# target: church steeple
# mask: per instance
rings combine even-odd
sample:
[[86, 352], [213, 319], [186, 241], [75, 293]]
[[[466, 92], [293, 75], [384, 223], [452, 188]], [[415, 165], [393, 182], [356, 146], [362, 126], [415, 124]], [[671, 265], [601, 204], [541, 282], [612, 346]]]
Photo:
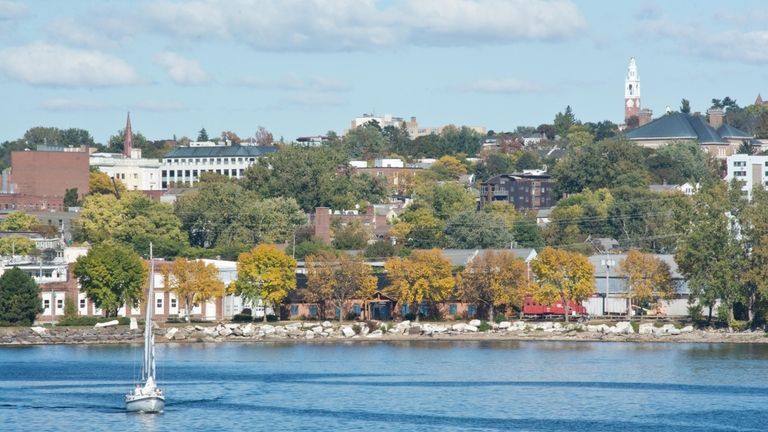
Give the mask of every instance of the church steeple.
[[124, 132], [124, 143], [123, 156], [126, 158], [131, 158], [132, 152], [132, 131], [130, 117], [130, 112], [128, 112], [126, 126]]
[[637, 72], [637, 66], [634, 57], [631, 57], [629, 62], [627, 75], [625, 81], [625, 102], [624, 106], [625, 110], [625, 123], [631, 116], [638, 116], [640, 111], [640, 81]]

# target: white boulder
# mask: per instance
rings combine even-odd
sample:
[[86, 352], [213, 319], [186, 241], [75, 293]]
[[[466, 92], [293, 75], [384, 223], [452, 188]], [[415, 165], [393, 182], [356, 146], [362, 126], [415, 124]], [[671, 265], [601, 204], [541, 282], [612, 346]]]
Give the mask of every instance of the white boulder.
[[130, 320], [129, 329], [132, 330], [137, 330], [138, 328], [138, 323], [136, 318], [135, 317], [131, 317]]
[[172, 339], [177, 332], [178, 332], [178, 328], [172, 327], [166, 331], [165, 336], [168, 339]]
[[47, 333], [47, 329], [43, 327], [35, 326], [37, 327], [31, 327], [31, 331], [39, 335], [43, 335]]
[[312, 327], [311, 331], [315, 333], [315, 334], [319, 334], [323, 333], [324, 329], [323, 326], [314, 326], [316, 327]]
[[458, 331], [459, 332], [464, 331], [467, 325], [468, 324], [462, 323], [459, 323], [452, 325], [451, 329], [454, 331]]
[[325, 328], [329, 328], [333, 326], [331, 322], [327, 321], [325, 321], [322, 323], [322, 327]]
[[693, 326], [689, 325], [680, 329], [681, 333], [689, 333], [693, 332], [694, 329]]
[[468, 322], [469, 325], [477, 327], [481, 325], [481, 321], [477, 319], [474, 319]]
[[467, 332], [477, 332], [479, 327], [471, 325], [467, 325], [464, 327], [464, 331]]
[[383, 336], [383, 332], [380, 330], [374, 330], [374, 331], [370, 333], [365, 336], [367, 338], [380, 338]]
[[508, 321], [503, 321], [498, 324], [500, 330], [501, 329], [507, 329], [511, 327], [512, 325], [512, 323]]
[[265, 324], [267, 325], [262, 325], [260, 330], [266, 335], [275, 333], [275, 327], [271, 325]]
[[97, 328], [114, 326], [119, 325], [119, 321], [117, 320], [113, 320], [109, 321], [100, 323], [97, 323], [93, 326]]
[[344, 337], [349, 338], [355, 336], [355, 332], [352, 328], [348, 326], [345, 326], [341, 328], [341, 332]]

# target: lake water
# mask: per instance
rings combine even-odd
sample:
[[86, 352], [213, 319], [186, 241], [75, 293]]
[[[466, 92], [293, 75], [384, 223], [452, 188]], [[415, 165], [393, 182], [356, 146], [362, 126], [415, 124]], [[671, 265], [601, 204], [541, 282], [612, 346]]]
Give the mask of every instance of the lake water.
[[0, 348], [0, 430], [175, 431], [507, 431], [764, 431], [768, 420], [768, 346], [719, 344], [664, 344], [533, 342], [416, 342], [394, 343], [298, 344], [224, 344], [158, 345], [159, 379], [169, 400], [164, 415], [127, 414], [123, 410], [123, 394], [133, 386], [141, 353], [141, 346], [45, 346]]

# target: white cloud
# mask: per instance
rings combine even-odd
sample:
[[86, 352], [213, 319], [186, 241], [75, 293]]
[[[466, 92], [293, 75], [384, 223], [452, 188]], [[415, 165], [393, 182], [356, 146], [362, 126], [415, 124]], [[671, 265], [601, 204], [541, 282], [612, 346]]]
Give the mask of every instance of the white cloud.
[[254, 76], [247, 76], [237, 80], [235, 84], [239, 86], [273, 90], [294, 91], [336, 92], [342, 92], [350, 90], [349, 85], [337, 80], [317, 76], [305, 77], [301, 77], [294, 74], [291, 74], [286, 77], [278, 79], [265, 79]]
[[462, 87], [463, 90], [471, 92], [484, 93], [522, 94], [523, 93], [539, 93], [547, 91], [545, 87], [530, 81], [514, 79], [498, 79], [496, 80], [478, 80]]
[[34, 85], [68, 86], [75, 87], [97, 87], [116, 86], [133, 84], [139, 82], [139, 77], [131, 66], [121, 59], [95, 50], [84, 50], [68, 48], [60, 45], [41, 43], [35, 43], [27, 45], [0, 50], [0, 70], [13, 79]]
[[97, 101], [62, 98], [56, 98], [43, 101], [40, 105], [40, 108], [50, 111], [82, 111], [101, 110], [109, 107], [109, 105]]
[[90, 27], [86, 22], [79, 22], [72, 19], [61, 19], [52, 21], [46, 28], [47, 33], [55, 40], [78, 46], [92, 48], [113, 48], [118, 46], [119, 37], [111, 37], [101, 29]]
[[569, 0], [397, 0], [390, 2], [371, 0], [215, 0], [178, 1], [162, 0], [145, 4], [140, 15], [152, 30], [184, 38], [199, 39], [227, 39], [240, 41], [260, 50], [336, 51], [359, 50], [407, 45], [436, 45], [467, 46], [485, 43], [511, 43], [523, 40], [555, 40], [574, 36], [587, 27], [586, 20], [580, 10]]
[[197, 85], [202, 84], [208, 81], [208, 75], [197, 61], [186, 58], [178, 54], [171, 52], [162, 52], [155, 55], [155, 62], [164, 68], [172, 80], [178, 84], [183, 85]]
[[138, 103], [136, 107], [141, 110], [150, 111], [160, 112], [181, 111], [187, 110], [189, 108], [184, 104], [179, 102], [169, 101], [146, 100]]
[[23, 4], [14, 1], [6, 0], [0, 0], [0, 21], [7, 20], [14, 20], [26, 15], [27, 11], [27, 7]]

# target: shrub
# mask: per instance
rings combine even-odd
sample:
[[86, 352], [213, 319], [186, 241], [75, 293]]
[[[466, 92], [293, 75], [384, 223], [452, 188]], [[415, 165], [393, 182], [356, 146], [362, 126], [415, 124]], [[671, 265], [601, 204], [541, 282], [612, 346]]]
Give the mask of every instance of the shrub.
[[404, 320], [413, 321], [416, 319], [416, 314], [409, 312], [404, 315]]
[[242, 323], [245, 322], [245, 323], [253, 321], [253, 317], [249, 314], [245, 314], [241, 313], [242, 314], [235, 314], [232, 319], [232, 322], [238, 323]]
[[730, 326], [734, 331], [741, 332], [746, 330], [749, 326], [749, 322], [747, 321], [734, 320], [730, 322]]
[[690, 317], [692, 321], [696, 322], [697, 321], [701, 321], [703, 318], [703, 306], [700, 304], [693, 304], [688, 306], [688, 312]]
[[356, 320], [358, 319], [358, 314], [357, 314], [353, 311], [349, 311], [351, 312], [347, 312], [345, 316], [345, 319], [349, 321]]
[[496, 314], [494, 318], [494, 322], [498, 324], [506, 320], [507, 317], [505, 315], [501, 314]]
[[486, 321], [482, 321], [480, 325], [479, 327], [478, 325], [478, 331], [482, 332], [486, 332], [492, 329], [492, 326]]
[[272, 314], [268, 314], [267, 317], [267, 322], [275, 322], [279, 320], [279, 317], [276, 315]]
[[106, 322], [111, 321], [117, 319], [120, 325], [128, 325], [130, 322], [130, 318], [126, 317], [103, 317], [81, 316], [75, 316], [73, 317], [66, 317], [60, 320], [58, 323], [59, 326], [93, 326], [98, 323]]
[[352, 327], [352, 329], [355, 333], [359, 335], [361, 333], [362, 329], [362, 327], [358, 324], [354, 324]]
[[367, 320], [365, 323], [368, 328], [372, 331], [377, 329], [380, 327], [380, 323], [376, 321]]
[[640, 322], [638, 321], [631, 321], [630, 324], [632, 327], [634, 333], [638, 333], [639, 331]]

